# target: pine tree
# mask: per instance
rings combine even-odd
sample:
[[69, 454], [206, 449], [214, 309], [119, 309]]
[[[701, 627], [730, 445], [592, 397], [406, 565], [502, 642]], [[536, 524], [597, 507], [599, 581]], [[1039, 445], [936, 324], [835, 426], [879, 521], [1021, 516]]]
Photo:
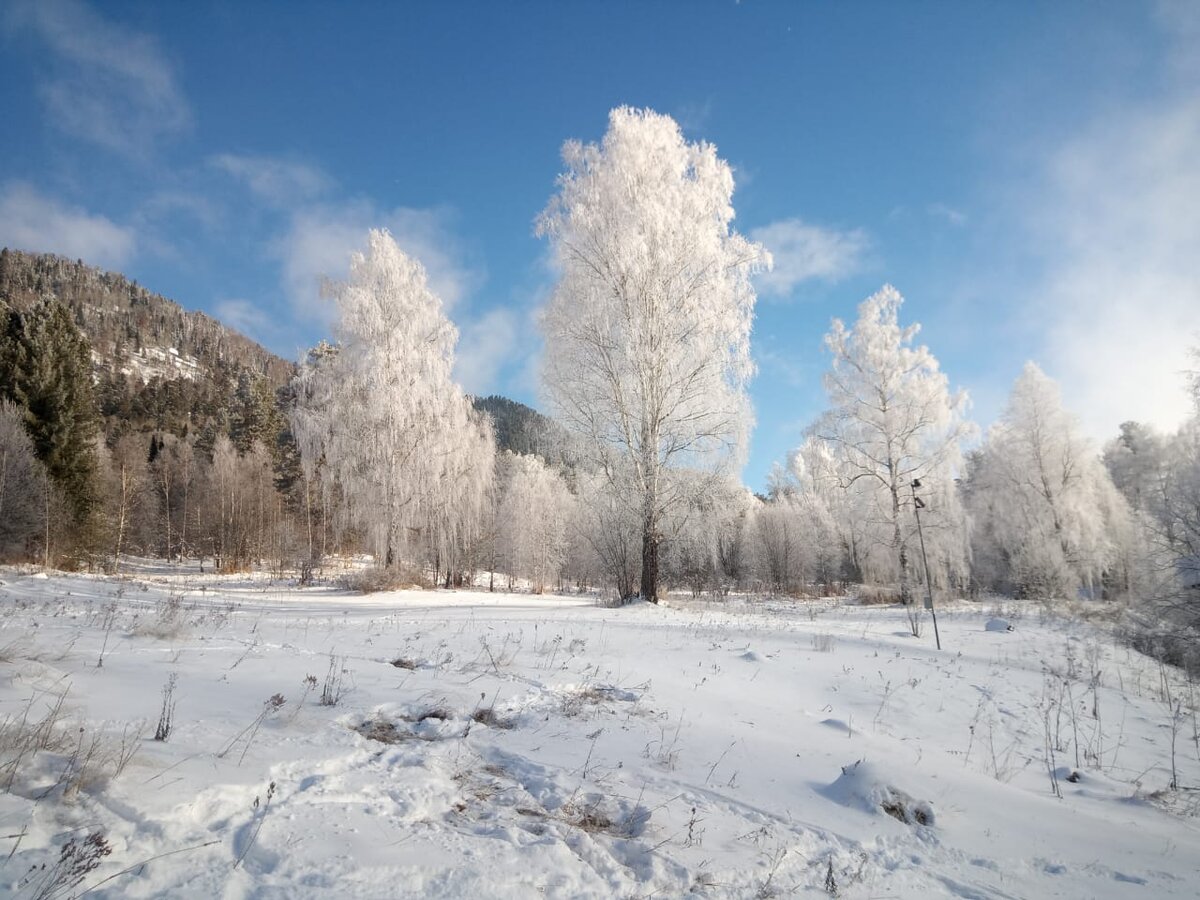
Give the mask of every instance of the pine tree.
[[92, 390], [90, 345], [73, 322], [69, 311], [54, 299], [45, 299], [24, 314], [10, 309], [0, 341], [0, 395], [24, 408], [26, 428], [46, 472], [67, 503], [75, 525], [84, 525], [95, 506], [97, 468], [94, 441], [97, 431], [97, 411]]

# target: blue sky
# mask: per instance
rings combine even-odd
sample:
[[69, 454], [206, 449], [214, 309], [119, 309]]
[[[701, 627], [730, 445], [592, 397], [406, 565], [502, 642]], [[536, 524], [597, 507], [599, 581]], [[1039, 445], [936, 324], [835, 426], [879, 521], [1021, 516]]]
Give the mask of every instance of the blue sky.
[[492, 3], [93, 3], [14, 0], [0, 6], [0, 244], [62, 253], [122, 271], [189, 308], [210, 311], [289, 358], [328, 333], [329, 311], [317, 294], [318, 275], [338, 276], [368, 227], [385, 226], [424, 263], [461, 331], [459, 377], [468, 389], [538, 403], [536, 313], [551, 283], [546, 246], [533, 235], [533, 221], [553, 192], [564, 139], [599, 140], [614, 105], [646, 106], [675, 116], [689, 138], [710, 140], [736, 169], [737, 228], [769, 244], [778, 266], [762, 280], [754, 335], [756, 428], [745, 478], [756, 489], [822, 408], [823, 337], [833, 317], [854, 318], [856, 304], [887, 281], [895, 284], [952, 383], [972, 393], [975, 418], [986, 428], [1027, 358], [1061, 381], [1066, 402], [1097, 439], [1131, 417], [1171, 428], [1188, 410], [1179, 373], [1200, 336], [1200, 3], [828, 3], [820, 2]]

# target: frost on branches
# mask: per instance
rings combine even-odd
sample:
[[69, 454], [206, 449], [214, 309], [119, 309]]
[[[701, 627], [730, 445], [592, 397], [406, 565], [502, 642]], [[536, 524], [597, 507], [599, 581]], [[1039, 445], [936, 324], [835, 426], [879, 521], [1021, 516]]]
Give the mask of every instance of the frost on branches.
[[975, 430], [964, 418], [967, 401], [965, 392], [952, 393], [935, 357], [923, 346], [912, 346], [920, 325], [900, 326], [897, 318], [903, 299], [896, 289], [888, 285], [859, 305], [859, 319], [851, 330], [836, 318], [825, 342], [834, 359], [824, 381], [831, 407], [812, 428], [803, 455], [843, 533], [853, 573], [866, 580], [899, 583], [903, 599], [910, 599], [913, 562], [910, 547], [916, 539], [911, 484], [915, 478], [922, 482], [921, 496], [927, 507], [923, 514], [932, 577], [941, 581], [966, 579], [968, 560], [965, 521], [954, 484], [961, 462], [961, 445]]
[[475, 411], [451, 375], [457, 331], [444, 315], [440, 299], [429, 289], [423, 266], [403, 253], [386, 230], [371, 230], [367, 254], [353, 254], [348, 281], [326, 286], [339, 311], [335, 347], [311, 351], [297, 378], [293, 424], [308, 473], [317, 472], [340, 489], [352, 523], [365, 533], [379, 560], [389, 567], [400, 563], [403, 553], [431, 552], [439, 564], [449, 565], [446, 555], [469, 544], [479, 526], [493, 469], [494, 446], [489, 423]]
[[614, 496], [638, 518], [641, 535], [641, 596], [657, 601], [659, 549], [670, 512], [687, 496], [676, 475], [685, 470], [720, 476], [743, 451], [752, 418], [745, 385], [752, 372], [749, 339], [755, 295], [749, 278], [754, 270], [771, 262], [765, 250], [731, 230], [733, 174], [711, 144], [686, 142], [673, 119], [647, 110], [620, 108], [610, 114], [608, 131], [599, 145], [569, 141], [562, 150], [567, 171], [559, 178], [559, 192], [539, 218], [539, 233], [549, 237], [561, 275], [542, 319], [547, 348], [543, 374], [548, 396], [560, 420], [579, 435]]
[[569, 550], [569, 529], [575, 514], [575, 499], [561, 475], [534, 456], [508, 454], [507, 478], [499, 505], [499, 533], [500, 555], [513, 575], [529, 580], [531, 589], [535, 594], [542, 594], [547, 587], [556, 587]]
[[1072, 598], [1081, 590], [1090, 596], [1099, 596], [1103, 584], [1118, 569], [1130, 525], [1128, 509], [1090, 443], [1083, 436], [1076, 420], [1063, 408], [1057, 385], [1030, 361], [1017, 380], [999, 421], [990, 429], [985, 444], [973, 458], [965, 493], [976, 524], [977, 569], [980, 580], [1020, 596]]

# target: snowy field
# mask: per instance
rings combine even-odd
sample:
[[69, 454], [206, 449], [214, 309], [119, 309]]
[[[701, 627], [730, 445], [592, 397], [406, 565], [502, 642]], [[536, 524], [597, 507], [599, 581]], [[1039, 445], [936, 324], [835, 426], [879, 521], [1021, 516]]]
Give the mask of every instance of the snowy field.
[[[1175, 673], [1115, 643], [1102, 629], [1011, 607], [1008, 632], [979, 605], [946, 610], [939, 616], [944, 651], [910, 635], [904, 610], [809, 603], [691, 602], [610, 610], [580, 599], [445, 591], [358, 596], [327, 587], [302, 590], [261, 579], [157, 573], [149, 568], [126, 580], [0, 572], [0, 831], [6, 844], [0, 891], [20, 896], [195, 897], [764, 897], [825, 894], [847, 897], [1195, 897], [1200, 886], [1200, 819], [1195, 816], [1200, 752], [1192, 695]], [[154, 741], [169, 686], [170, 735]]]

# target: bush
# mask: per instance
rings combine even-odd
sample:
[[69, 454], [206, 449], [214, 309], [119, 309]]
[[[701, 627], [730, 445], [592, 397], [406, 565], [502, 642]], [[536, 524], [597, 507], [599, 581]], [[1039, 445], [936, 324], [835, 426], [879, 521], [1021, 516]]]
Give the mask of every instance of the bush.
[[901, 602], [901, 594], [898, 588], [878, 585], [861, 585], [857, 593], [857, 601], [859, 605], [865, 606], [897, 604]]
[[170, 640], [180, 637], [188, 628], [182, 594], [172, 592], [167, 598], [156, 603], [153, 617], [140, 622], [135, 627], [133, 632], [140, 636], [151, 637], [163, 640]]
[[425, 573], [417, 568], [408, 566], [364, 569], [344, 576], [341, 583], [344, 588], [365, 594], [418, 588], [429, 589], [432, 585]]

